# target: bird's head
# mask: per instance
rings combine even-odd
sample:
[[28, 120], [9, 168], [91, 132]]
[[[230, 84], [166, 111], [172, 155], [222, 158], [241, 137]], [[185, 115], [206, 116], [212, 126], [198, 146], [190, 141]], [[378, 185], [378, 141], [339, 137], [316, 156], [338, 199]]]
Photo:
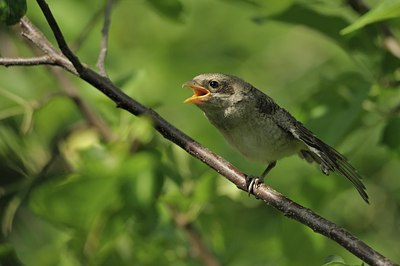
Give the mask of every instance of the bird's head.
[[192, 89], [194, 94], [185, 100], [185, 103], [193, 103], [202, 109], [210, 109], [220, 108], [224, 109], [233, 106], [242, 101], [245, 97], [250, 85], [237, 77], [229, 75], [217, 73], [200, 74], [193, 78], [194, 79], [183, 84], [183, 87], [187, 87]]

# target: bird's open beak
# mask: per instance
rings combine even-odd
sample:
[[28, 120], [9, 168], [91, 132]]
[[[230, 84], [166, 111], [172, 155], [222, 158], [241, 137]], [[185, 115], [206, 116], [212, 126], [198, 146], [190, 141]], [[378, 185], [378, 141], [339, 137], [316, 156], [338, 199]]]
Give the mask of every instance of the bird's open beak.
[[211, 94], [211, 92], [205, 88], [197, 84], [193, 81], [187, 81], [189, 82], [185, 82], [182, 86], [183, 87], [191, 88], [193, 91], [194, 95], [188, 98], [183, 102], [185, 103], [197, 103], [206, 101], [206, 100]]

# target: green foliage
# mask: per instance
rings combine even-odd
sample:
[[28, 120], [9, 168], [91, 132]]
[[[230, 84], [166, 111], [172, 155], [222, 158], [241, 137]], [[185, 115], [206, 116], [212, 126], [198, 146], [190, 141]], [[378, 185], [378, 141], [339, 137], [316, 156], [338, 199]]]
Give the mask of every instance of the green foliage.
[[362, 16], [352, 24], [341, 31], [342, 34], [347, 34], [359, 29], [369, 24], [375, 23], [381, 21], [400, 17], [400, 1], [396, 0], [383, 0], [379, 5], [369, 12]]
[[[325, 259], [326, 263], [322, 265], [324, 266], [350, 266], [350, 265], [345, 263], [345, 261], [341, 257], [333, 255], [330, 256]], [[361, 263], [360, 265], [362, 265]]]
[[[0, 68], [0, 265], [204, 265], [194, 247], [196, 236], [223, 265], [361, 265], [361, 261], [332, 241], [295, 222], [238, 189], [203, 164], [160, 136], [146, 117], [137, 118], [119, 109], [108, 99], [88, 85], [69, 75], [64, 76], [77, 91], [80, 100], [72, 100], [65, 91], [65, 82], [43, 67], [17, 68]], [[349, 183], [338, 175], [324, 176], [315, 165], [309, 165], [295, 156], [280, 161], [265, 181], [272, 187], [347, 229], [394, 261], [400, 261], [398, 222], [400, 218], [399, 143], [400, 122], [399, 59], [387, 51], [382, 43], [383, 35], [375, 23], [386, 22], [396, 37], [400, 34], [398, 20], [388, 18], [395, 2], [385, 1], [371, 7], [371, 11], [361, 17], [340, 1], [313, 1], [291, 0], [280, 1], [240, 0], [148, 1], [118, 1], [113, 10], [106, 67], [112, 81], [132, 97], [155, 110], [173, 124], [210, 149], [220, 154], [246, 173], [259, 174], [266, 166], [248, 161], [226, 144], [197, 108], [182, 103], [191, 93], [180, 85], [200, 73], [218, 71], [241, 76], [271, 96], [321, 138], [346, 155], [363, 176], [372, 204], [366, 206]], [[74, 44], [96, 13], [93, 9], [99, 1], [49, 1], [68, 43]], [[89, 66], [96, 66], [102, 19], [96, 21], [90, 34], [86, 34], [82, 45], [74, 47], [80, 59]], [[31, 52], [14, 34], [1, 29], [0, 54], [5, 57], [31, 57]], [[111, 137], [104, 136], [76, 103], [85, 102], [95, 115], [100, 117]], [[52, 40], [44, 19], [36, 4], [32, 2], [27, 16]], [[350, 25], [359, 28], [344, 36], [340, 31]], [[358, 23], [370, 15], [367, 28]]]
[[183, 6], [181, 2], [178, 0], [147, 0], [149, 4], [157, 10], [160, 14], [164, 15], [170, 19], [177, 20], [181, 19], [182, 14], [183, 10]]
[[24, 16], [27, 10], [27, 7], [26, 0], [0, 0], [0, 23], [3, 23], [7, 25], [12, 25], [16, 23], [20, 20], [22, 16]]
[[382, 137], [382, 143], [388, 147], [389, 149], [393, 149], [395, 151], [400, 151], [400, 139], [397, 135], [400, 130], [400, 118], [396, 118], [389, 120], [389, 121], [384, 129]]

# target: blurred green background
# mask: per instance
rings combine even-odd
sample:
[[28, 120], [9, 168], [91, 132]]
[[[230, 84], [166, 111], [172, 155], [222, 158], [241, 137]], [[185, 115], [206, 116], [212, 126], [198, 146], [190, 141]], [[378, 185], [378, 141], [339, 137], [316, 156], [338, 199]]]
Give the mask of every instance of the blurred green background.
[[[62, 70], [54, 72], [43, 66], [0, 68], [0, 265], [206, 265], [206, 253], [195, 248], [202, 243], [212, 255], [208, 265], [266, 265], [322, 265], [330, 260], [342, 260], [349, 265], [361, 265], [361, 261], [336, 243], [291, 220], [242, 191], [212, 170], [160, 136], [146, 118], [137, 118], [115, 107], [114, 103], [87, 84]], [[195, 106], [183, 104], [183, 100], [191, 95], [191, 91], [180, 87], [182, 83], [201, 73], [220, 72], [238, 75], [271, 96], [322, 139], [346, 155], [363, 176], [371, 199], [369, 206], [364, 203], [350, 183], [339, 175], [324, 176], [315, 165], [309, 165], [295, 156], [280, 161], [265, 181], [272, 187], [348, 230], [393, 261], [400, 262], [400, 90], [400, 60], [387, 51], [379, 22], [341, 36], [341, 30], [357, 21], [359, 15], [344, 1], [319, 0], [311, 1], [291, 0], [273, 1], [251, 0], [119, 0], [113, 10], [106, 67], [112, 81], [133, 98], [154, 109], [174, 125], [245, 172], [259, 175], [265, 166], [245, 159], [229, 146]], [[95, 68], [100, 45], [104, 1], [48, 0], [49, 4], [67, 39], [82, 61]], [[0, 28], [0, 56], [5, 57], [33, 57], [32, 50], [19, 35], [19, 26]], [[383, 12], [400, 10], [398, 1], [366, 1], [373, 8], [372, 21], [384, 19], [395, 35], [399, 36], [400, 20]], [[76, 89], [78, 96], [103, 122], [108, 139], [89, 123], [68, 92]], [[28, 1], [27, 17], [53, 41], [53, 37], [35, 1]]]

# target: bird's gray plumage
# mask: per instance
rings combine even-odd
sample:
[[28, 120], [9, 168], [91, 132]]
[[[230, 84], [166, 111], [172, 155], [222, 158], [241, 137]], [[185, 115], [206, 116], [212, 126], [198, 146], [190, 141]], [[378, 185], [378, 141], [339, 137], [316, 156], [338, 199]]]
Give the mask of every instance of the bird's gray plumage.
[[[298, 121], [288, 112], [275, 103], [273, 99], [243, 80], [234, 76], [216, 73], [198, 75], [191, 82], [196, 86], [201, 86], [211, 92], [205, 99], [195, 103], [203, 111], [212, 124], [218, 128], [227, 140], [247, 157], [269, 163], [273, 163], [282, 158], [296, 153], [309, 162], [315, 162], [319, 164], [322, 172], [327, 175], [331, 172], [336, 171], [351, 181], [364, 200], [368, 203], [368, 196], [365, 191], [365, 187], [361, 181], [361, 177], [344, 156], [318, 138]], [[211, 87], [212, 80], [219, 84], [216, 88]]]

